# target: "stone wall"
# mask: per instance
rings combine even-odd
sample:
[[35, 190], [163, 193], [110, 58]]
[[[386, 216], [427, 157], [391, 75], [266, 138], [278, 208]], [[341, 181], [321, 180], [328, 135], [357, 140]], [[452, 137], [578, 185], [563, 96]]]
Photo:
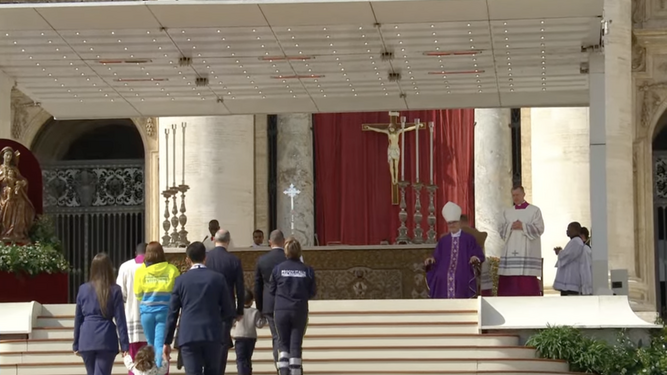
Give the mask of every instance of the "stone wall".
[[[432, 255], [433, 248], [415, 249], [397, 249], [357, 250], [305, 250], [303, 255], [306, 263], [314, 268], [316, 273], [318, 290], [317, 299], [337, 300], [346, 299], [405, 299], [428, 298], [428, 293], [422, 263], [424, 259]], [[250, 288], [254, 287], [255, 266], [258, 258], [266, 252], [251, 250], [233, 252], [241, 259], [244, 271], [245, 285]], [[184, 253], [170, 253], [166, 255], [170, 263], [174, 264], [183, 272], [187, 271]]]

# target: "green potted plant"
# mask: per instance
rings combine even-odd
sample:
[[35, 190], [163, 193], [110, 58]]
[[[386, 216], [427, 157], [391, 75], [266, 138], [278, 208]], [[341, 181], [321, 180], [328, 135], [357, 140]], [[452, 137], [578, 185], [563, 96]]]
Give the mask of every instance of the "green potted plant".
[[0, 285], [3, 285], [0, 292], [0, 302], [20, 302], [37, 301], [41, 303], [67, 303], [68, 297], [68, 272], [70, 267], [62, 252], [62, 245], [55, 233], [53, 222], [48, 216], [40, 215], [36, 219], [30, 232], [31, 243], [22, 245], [11, 243], [0, 243]]

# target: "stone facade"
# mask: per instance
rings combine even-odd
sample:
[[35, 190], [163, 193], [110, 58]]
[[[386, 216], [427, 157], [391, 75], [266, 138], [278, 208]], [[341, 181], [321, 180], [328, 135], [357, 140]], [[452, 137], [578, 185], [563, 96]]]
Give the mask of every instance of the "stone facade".
[[635, 254], [636, 264], [631, 293], [641, 302], [648, 307], [656, 305], [655, 286], [655, 250], [653, 188], [653, 160], [652, 143], [654, 138], [663, 128], [665, 121], [661, 119], [667, 109], [667, 2], [663, 0], [634, 0], [632, 13], [633, 29], [632, 64], [634, 89], [633, 93], [634, 110], [633, 133], [633, 170], [635, 213], [634, 211], [635, 231]]

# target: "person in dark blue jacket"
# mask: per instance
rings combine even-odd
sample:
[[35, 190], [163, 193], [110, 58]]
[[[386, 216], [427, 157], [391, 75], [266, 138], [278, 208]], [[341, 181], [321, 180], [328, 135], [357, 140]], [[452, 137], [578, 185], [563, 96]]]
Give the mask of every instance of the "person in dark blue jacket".
[[200, 242], [193, 242], [186, 248], [187, 262], [191, 269], [177, 278], [171, 296], [167, 320], [167, 330], [165, 336], [164, 354], [170, 354], [180, 311], [180, 322], [177, 342], [187, 375], [224, 375], [224, 371], [221, 367], [223, 361], [226, 366], [226, 356], [222, 356], [226, 342], [223, 327], [223, 322], [234, 319], [235, 313], [234, 303], [230, 295], [224, 276], [210, 269], [205, 266], [206, 254], [205, 246]]
[[302, 375], [302, 362], [301, 358], [303, 337], [306, 329], [308, 318], [308, 301], [316, 295], [316, 287], [314, 270], [300, 261], [302, 251], [300, 243], [295, 238], [289, 238], [285, 243], [285, 255], [287, 260], [276, 266], [273, 270], [269, 287], [269, 293], [275, 297], [274, 310], [274, 317], [279, 339], [279, 356], [277, 365], [280, 375]]
[[86, 368], [87, 375], [111, 375], [115, 358], [119, 351], [119, 340], [121, 353], [124, 357], [129, 350], [129, 340], [122, 291], [115, 281], [112, 262], [105, 253], [99, 253], [93, 259], [90, 272], [90, 281], [80, 286], [77, 296], [74, 329], [73, 352], [82, 357]]

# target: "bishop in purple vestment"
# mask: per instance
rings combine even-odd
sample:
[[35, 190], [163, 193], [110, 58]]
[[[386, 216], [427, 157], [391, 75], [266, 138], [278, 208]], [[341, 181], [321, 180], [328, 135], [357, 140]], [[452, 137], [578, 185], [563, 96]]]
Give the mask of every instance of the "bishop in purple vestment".
[[443, 208], [442, 213], [448, 224], [449, 234], [440, 239], [431, 258], [428, 258], [425, 262], [427, 273], [427, 279], [431, 298], [471, 298], [477, 295], [477, 282], [473, 268], [473, 264], [484, 262], [485, 258], [483, 250], [477, 243], [475, 237], [462, 231], [460, 223], [461, 207], [449, 201]]

